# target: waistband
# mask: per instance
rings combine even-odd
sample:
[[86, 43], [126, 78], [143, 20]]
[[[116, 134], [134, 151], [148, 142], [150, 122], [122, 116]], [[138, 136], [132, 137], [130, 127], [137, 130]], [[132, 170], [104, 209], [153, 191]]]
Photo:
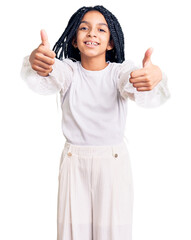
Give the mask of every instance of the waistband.
[[111, 154], [112, 155], [115, 157], [116, 157], [119, 155], [127, 153], [127, 149], [126, 145], [124, 141], [116, 145], [103, 145], [99, 146], [89, 145], [76, 145], [72, 144], [67, 141], [66, 140], [64, 147], [64, 153], [68, 153], [73, 154], [85, 156], [107, 156]]

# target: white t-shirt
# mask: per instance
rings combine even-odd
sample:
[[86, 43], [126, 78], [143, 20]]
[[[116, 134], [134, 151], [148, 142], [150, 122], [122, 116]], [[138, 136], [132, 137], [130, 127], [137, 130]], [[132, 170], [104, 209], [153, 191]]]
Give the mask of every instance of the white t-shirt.
[[65, 59], [62, 61], [56, 59], [52, 72], [47, 77], [43, 77], [37, 74], [31, 67], [29, 60], [29, 55], [24, 60], [21, 72], [21, 75], [31, 89], [40, 94], [46, 95], [60, 92], [62, 113], [62, 131], [67, 141], [73, 144], [80, 145], [112, 145], [121, 143], [123, 141], [127, 112], [127, 104], [128, 98], [132, 99], [139, 105], [143, 107], [155, 107], [160, 105], [166, 101], [170, 95], [167, 86], [167, 79], [163, 72], [163, 78], [153, 90], [144, 92], [138, 92], [129, 81], [130, 74], [133, 70], [138, 69], [131, 61], [126, 61], [121, 64], [119, 63], [109, 63], [107, 67], [99, 71], [90, 71], [83, 68], [80, 62], [74, 62], [69, 59]]

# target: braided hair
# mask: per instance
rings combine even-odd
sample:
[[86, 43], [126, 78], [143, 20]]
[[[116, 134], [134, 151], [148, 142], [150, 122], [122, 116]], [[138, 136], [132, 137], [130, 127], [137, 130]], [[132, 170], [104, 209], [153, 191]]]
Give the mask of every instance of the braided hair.
[[106, 51], [106, 61], [121, 63], [125, 60], [124, 53], [124, 37], [122, 29], [116, 17], [108, 10], [102, 6], [98, 5], [97, 6], [91, 7], [83, 7], [77, 10], [71, 17], [65, 30], [54, 46], [53, 50], [55, 53], [57, 58], [61, 60], [63, 59], [63, 52], [65, 58], [71, 58], [71, 60], [75, 61], [80, 61], [80, 53], [78, 48], [76, 48], [72, 45], [72, 41], [76, 36], [76, 32], [79, 26], [84, 15], [89, 11], [96, 10], [100, 12], [105, 18], [109, 28], [110, 32], [110, 41], [112, 40], [114, 44], [114, 48], [110, 50]]

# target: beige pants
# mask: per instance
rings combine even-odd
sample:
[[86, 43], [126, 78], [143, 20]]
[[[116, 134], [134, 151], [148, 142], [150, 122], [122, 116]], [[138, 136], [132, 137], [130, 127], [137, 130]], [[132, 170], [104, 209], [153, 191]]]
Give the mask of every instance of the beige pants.
[[58, 204], [57, 227], [57, 240], [132, 240], [133, 191], [133, 186], [131, 166], [130, 160], [127, 148], [124, 141], [120, 145], [110, 146], [80, 146], [71, 144], [66, 141], [60, 162], [59, 175]]

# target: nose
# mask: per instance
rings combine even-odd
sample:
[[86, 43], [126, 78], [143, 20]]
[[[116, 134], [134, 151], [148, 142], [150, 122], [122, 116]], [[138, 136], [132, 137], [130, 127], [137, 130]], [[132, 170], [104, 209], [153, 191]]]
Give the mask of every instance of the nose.
[[94, 29], [90, 29], [88, 33], [88, 36], [91, 37], [96, 37], [96, 33]]

